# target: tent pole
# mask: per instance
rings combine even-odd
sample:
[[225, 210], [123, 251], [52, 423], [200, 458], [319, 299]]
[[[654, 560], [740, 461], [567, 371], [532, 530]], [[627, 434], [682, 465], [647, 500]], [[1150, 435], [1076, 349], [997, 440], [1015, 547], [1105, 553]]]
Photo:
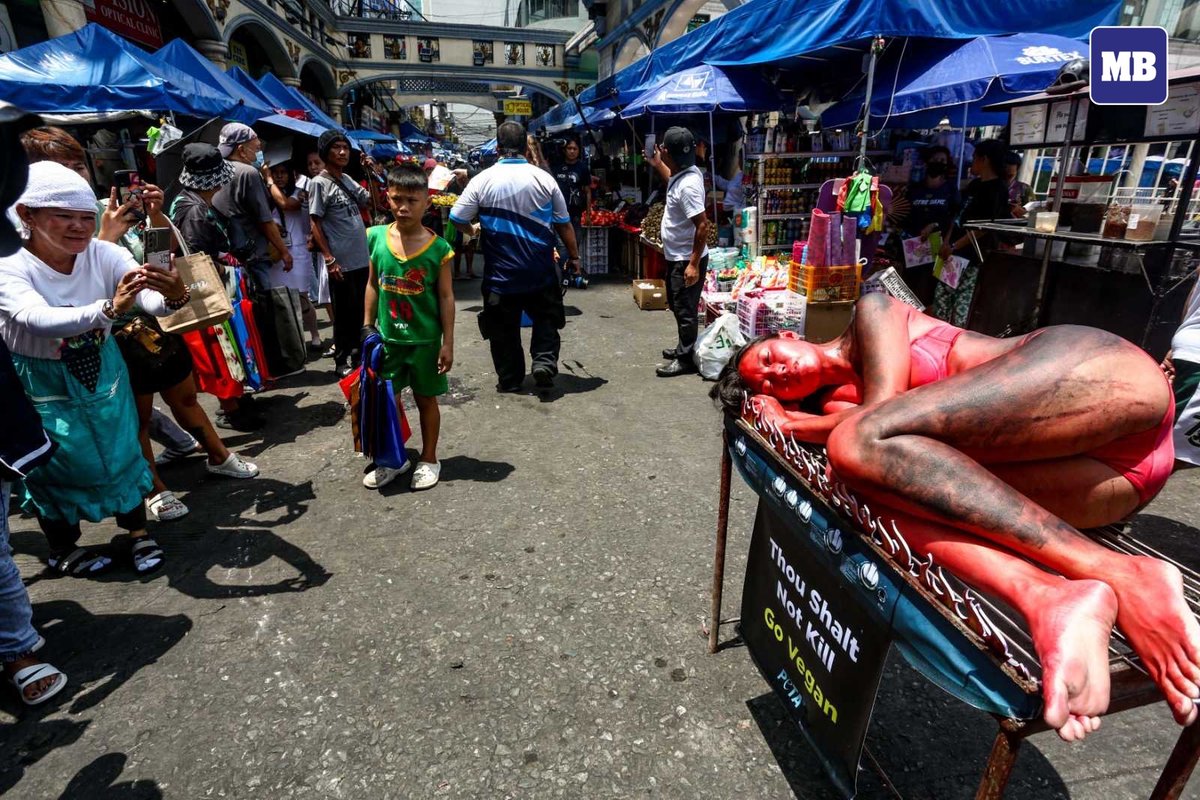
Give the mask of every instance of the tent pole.
[[713, 119], [713, 112], [709, 111], [709, 124], [710, 132], [709, 147], [711, 175], [713, 186], [713, 216], [712, 223], [714, 226], [718, 224], [718, 218], [716, 194], [716, 188], [715, 141]]
[[966, 135], [968, 112], [968, 103], [963, 103], [963, 119], [962, 134], [960, 140], [960, 149], [958, 161], [958, 184], [960, 191], [963, 178], [963, 174], [965, 153]]
[[877, 61], [877, 50], [876, 43], [881, 40], [872, 39], [870, 50], [870, 58], [868, 66], [866, 87], [865, 94], [864, 117], [861, 134], [860, 145], [860, 152], [857, 162], [855, 172], [861, 170], [865, 167], [870, 123], [872, 94]]

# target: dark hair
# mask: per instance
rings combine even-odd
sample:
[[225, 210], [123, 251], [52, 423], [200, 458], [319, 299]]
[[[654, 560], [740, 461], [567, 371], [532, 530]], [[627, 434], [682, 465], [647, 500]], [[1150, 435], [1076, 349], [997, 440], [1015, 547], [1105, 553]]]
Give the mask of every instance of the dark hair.
[[721, 371], [715, 383], [709, 392], [709, 396], [722, 407], [726, 413], [736, 416], [740, 415], [743, 399], [748, 388], [739, 371], [740, 362], [751, 348], [777, 336], [777, 334], [763, 334], [751, 340], [735, 351]]
[[30, 163], [42, 161], [53, 161], [59, 163], [76, 160], [86, 163], [86, 155], [83, 146], [65, 130], [59, 127], [47, 126], [26, 131], [20, 135], [20, 142]]
[[522, 124], [510, 120], [500, 124], [497, 129], [497, 150], [501, 156], [510, 155], [523, 156], [527, 148], [526, 131]]
[[422, 167], [410, 162], [397, 165], [388, 172], [387, 179], [387, 185], [388, 189], [420, 191], [428, 191], [428, 179]]
[[998, 139], [988, 139], [980, 142], [975, 146], [974, 157], [985, 159], [996, 176], [1003, 176], [1005, 172], [1005, 157], [1008, 150], [1006, 145]]
[[955, 162], [952, 154], [948, 147], [941, 145], [932, 145], [925, 148], [920, 151], [920, 156], [923, 163], [928, 163], [933, 156], [940, 153], [946, 156], [948, 164], [953, 166]]

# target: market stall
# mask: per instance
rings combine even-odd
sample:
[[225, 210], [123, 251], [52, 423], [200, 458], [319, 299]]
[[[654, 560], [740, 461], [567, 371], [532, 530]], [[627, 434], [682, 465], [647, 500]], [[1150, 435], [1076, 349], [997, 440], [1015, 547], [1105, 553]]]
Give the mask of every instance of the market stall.
[[[1038, 94], [989, 108], [1010, 112], [1009, 146], [1018, 149], [1060, 144], [1060, 164], [1048, 207], [1030, 215], [1032, 219], [969, 224], [967, 228], [1007, 237], [1021, 245], [985, 253], [969, 323], [971, 329], [990, 334], [1018, 334], [1049, 324], [1085, 324], [1108, 330], [1140, 344], [1158, 358], [1165, 354], [1195, 272], [1200, 240], [1193, 197], [1200, 151], [1200, 117], [1194, 113], [1200, 100], [1200, 69], [1171, 75], [1168, 101], [1160, 106], [1100, 106], [1090, 103], [1086, 87], [1069, 94]], [[1186, 142], [1187, 158], [1175, 198], [1162, 203], [1151, 190], [1137, 189], [1132, 196], [1119, 199], [1110, 176], [1071, 176], [1061, 165], [1078, 163], [1078, 150], [1102, 145]]]

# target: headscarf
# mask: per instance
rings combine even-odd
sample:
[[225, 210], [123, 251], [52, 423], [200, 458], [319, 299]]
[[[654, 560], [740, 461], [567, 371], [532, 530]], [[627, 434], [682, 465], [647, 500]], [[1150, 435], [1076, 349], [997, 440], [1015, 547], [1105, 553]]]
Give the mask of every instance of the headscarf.
[[74, 171], [56, 162], [50, 161], [42, 161], [30, 165], [26, 187], [16, 203], [31, 208], [56, 208], [84, 212], [96, 212], [97, 208], [96, 198], [92, 188], [84, 178]]

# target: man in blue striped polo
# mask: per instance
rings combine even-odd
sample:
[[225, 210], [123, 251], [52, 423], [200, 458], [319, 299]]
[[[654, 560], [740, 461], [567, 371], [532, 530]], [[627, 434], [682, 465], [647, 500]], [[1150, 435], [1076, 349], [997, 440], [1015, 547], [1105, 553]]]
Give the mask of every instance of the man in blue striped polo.
[[578, 248], [565, 200], [552, 175], [526, 161], [526, 130], [521, 124], [509, 121], [498, 126], [497, 141], [500, 160], [471, 180], [450, 212], [450, 219], [466, 236], [478, 235], [480, 227], [486, 232], [482, 245], [484, 258], [483, 309], [479, 318], [481, 332], [488, 341], [498, 378], [498, 392], [520, 392], [527, 371], [520, 331], [522, 311], [532, 320], [530, 354], [535, 385], [550, 388], [558, 371], [560, 340], [559, 331], [565, 324], [564, 307], [554, 260], [555, 230], [567, 246], [570, 267], [579, 268]]

